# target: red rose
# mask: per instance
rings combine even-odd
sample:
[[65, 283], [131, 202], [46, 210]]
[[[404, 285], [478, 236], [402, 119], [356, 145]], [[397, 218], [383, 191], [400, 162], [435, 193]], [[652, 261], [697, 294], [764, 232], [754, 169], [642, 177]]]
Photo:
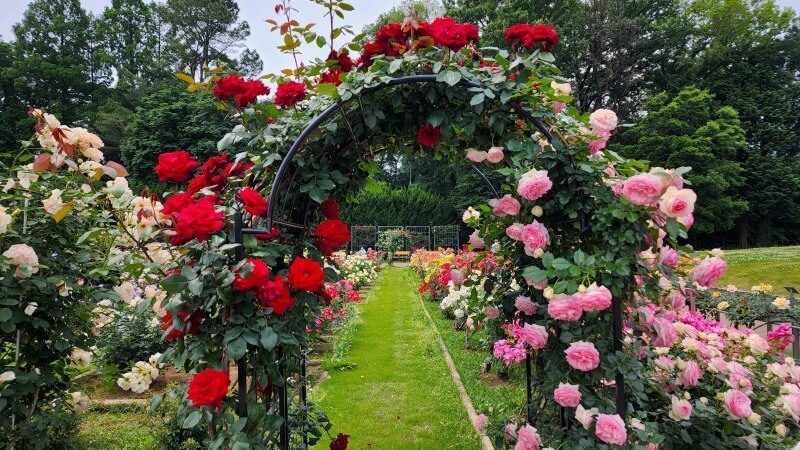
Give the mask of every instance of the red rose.
[[256, 234], [255, 237], [260, 240], [270, 240], [277, 239], [281, 237], [281, 234], [277, 228], [273, 227], [272, 226], [269, 233], [264, 233]]
[[154, 167], [154, 172], [158, 175], [159, 181], [163, 182], [167, 181], [184, 182], [189, 179], [189, 172], [201, 166], [186, 150], [176, 150], [176, 151], [160, 154], [158, 158], [158, 165]]
[[329, 255], [331, 251], [337, 249], [350, 240], [351, 236], [347, 225], [337, 219], [332, 219], [321, 222], [315, 229], [314, 234], [318, 238], [314, 243], [324, 254]]
[[161, 213], [165, 215], [176, 215], [182, 211], [185, 207], [194, 203], [193, 194], [189, 192], [179, 192], [171, 195], [163, 204]]
[[255, 216], [265, 216], [268, 208], [267, 200], [254, 189], [249, 187], [238, 191], [237, 195], [243, 206], [246, 211]]
[[349, 435], [344, 435], [346, 434], [339, 433], [334, 441], [331, 442], [330, 446], [330, 450], [346, 450], [348, 446], [348, 441]]
[[348, 72], [352, 70], [354, 63], [347, 53], [342, 53], [340, 54], [333, 49], [328, 56], [327, 61], [337, 61], [337, 63], [341, 72]]
[[384, 47], [386, 47], [394, 43], [404, 44], [408, 37], [403, 31], [401, 23], [391, 23], [386, 25], [381, 26], [378, 31], [375, 38], [375, 42]]
[[529, 35], [530, 47], [525, 47], [531, 49], [535, 46], [541, 44], [542, 50], [547, 52], [551, 51], [553, 46], [559, 43], [559, 37], [554, 28], [545, 24], [541, 23], [532, 27]]
[[202, 319], [202, 313], [198, 310], [190, 316], [187, 312], [181, 310], [178, 314], [179, 318], [184, 322], [184, 326], [182, 330], [176, 329], [173, 317], [170, 313], [166, 313], [161, 319], [162, 323], [161, 329], [166, 333], [165, 338], [166, 340], [170, 340], [182, 338], [188, 334], [195, 335], [199, 335], [199, 325]]
[[224, 179], [223, 184], [227, 182], [227, 178], [234, 177], [242, 177], [248, 170], [254, 166], [253, 162], [246, 161], [230, 162], [224, 167], [222, 171], [222, 175]]
[[331, 69], [323, 73], [320, 75], [319, 84], [333, 84], [339, 86], [342, 82], [340, 78], [341, 74], [344, 73], [342, 70]]
[[263, 308], [269, 307], [273, 308], [273, 314], [280, 315], [284, 314], [290, 307], [294, 305], [295, 300], [291, 298], [289, 288], [284, 282], [283, 277], [278, 276], [273, 280], [268, 280], [258, 288], [257, 295]]
[[435, 145], [439, 143], [440, 137], [440, 131], [438, 127], [434, 127], [428, 124], [421, 127], [418, 131], [417, 136], [417, 142], [421, 145], [425, 147], [430, 147]]
[[277, 106], [286, 107], [290, 107], [306, 98], [306, 89], [305, 84], [293, 81], [288, 81], [278, 86], [274, 101]]
[[509, 45], [514, 46], [524, 46], [532, 27], [526, 23], [517, 23], [517, 24], [507, 28], [504, 33], [506, 41]]
[[[232, 289], [239, 291], [246, 291], [253, 288], [257, 288], [265, 283], [268, 278], [268, 268], [266, 264], [263, 260], [256, 258], [247, 258], [245, 265], [236, 271]], [[251, 266], [249, 274], [243, 277], [241, 275], [242, 270], [247, 265]]]
[[369, 67], [372, 63], [372, 57], [376, 55], [380, 55], [385, 53], [384, 47], [376, 42], [371, 42], [365, 45], [361, 56], [360, 61], [365, 67]]
[[260, 80], [245, 80], [235, 75], [228, 75], [220, 80], [214, 88], [214, 93], [220, 101], [231, 98], [234, 99], [238, 107], [242, 108], [251, 103], [255, 103], [259, 95], [269, 95], [270, 89]]
[[339, 206], [333, 198], [329, 198], [321, 203], [321, 210], [324, 216], [329, 219], [339, 219]]
[[476, 26], [472, 24], [458, 24], [451, 18], [437, 18], [426, 27], [427, 31], [437, 44], [447, 47], [454, 51], [457, 51], [466, 46], [469, 41], [478, 41], [478, 30]]
[[222, 402], [224, 397], [227, 393], [230, 380], [228, 372], [214, 369], [207, 369], [202, 372], [195, 374], [189, 383], [187, 393], [187, 397], [192, 402], [195, 407], [208, 406], [216, 408], [222, 408]]
[[304, 290], [310, 292], [314, 292], [320, 289], [323, 285], [325, 273], [319, 263], [313, 260], [301, 257], [296, 257], [292, 263], [289, 269], [287, 280], [288, 284], [297, 289]]
[[171, 238], [172, 245], [182, 245], [194, 239], [202, 242], [208, 239], [209, 235], [218, 231], [224, 227], [224, 214], [215, 210], [214, 203], [216, 196], [207, 196], [195, 203], [187, 206], [176, 216], [175, 233]]

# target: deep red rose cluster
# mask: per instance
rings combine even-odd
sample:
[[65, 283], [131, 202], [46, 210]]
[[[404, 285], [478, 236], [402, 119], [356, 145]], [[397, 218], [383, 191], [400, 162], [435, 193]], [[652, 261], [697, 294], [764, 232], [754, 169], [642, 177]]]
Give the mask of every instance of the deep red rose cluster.
[[202, 314], [199, 310], [190, 315], [184, 311], [180, 311], [178, 314], [179, 318], [185, 323], [183, 330], [176, 329], [175, 326], [172, 314], [167, 313], [161, 318], [162, 324], [161, 328], [165, 333], [165, 339], [172, 340], [182, 338], [188, 334], [193, 335], [199, 335], [199, 325], [202, 319]]
[[[245, 291], [258, 288], [267, 282], [269, 273], [267, 265], [262, 259], [254, 258], [247, 258], [245, 265], [236, 272], [233, 284], [233, 289], [239, 291]], [[243, 276], [243, 272], [244, 266], [248, 266], [250, 269], [249, 275]]]
[[339, 206], [333, 198], [329, 198], [321, 203], [321, 210], [324, 216], [328, 219], [339, 219]]
[[255, 103], [258, 95], [268, 95], [270, 91], [269, 87], [263, 84], [262, 80], [246, 80], [236, 75], [231, 74], [221, 79], [214, 87], [214, 93], [219, 100], [233, 99], [240, 109], [251, 103]]
[[398, 57], [412, 45], [408, 41], [413, 31], [418, 40], [415, 45], [424, 46], [432, 40], [434, 44], [449, 48], [454, 51], [460, 50], [471, 42], [477, 42], [479, 38], [477, 25], [465, 23], [457, 23], [451, 18], [438, 18], [431, 22], [419, 22], [415, 31], [410, 25], [405, 27], [398, 23], [391, 23], [380, 27], [376, 35], [375, 40], [365, 45], [360, 61], [365, 66], [371, 66], [373, 56], [382, 54], [391, 57]]
[[259, 287], [257, 294], [260, 301], [260, 305], [264, 308], [273, 307], [273, 314], [280, 315], [284, 314], [287, 310], [295, 304], [295, 300], [291, 297], [289, 288], [285, 283], [283, 277], [278, 276], [273, 280], [269, 280]]
[[306, 98], [306, 87], [304, 83], [293, 81], [288, 81], [279, 85], [278, 86], [274, 101], [275, 105], [282, 107], [290, 107], [296, 104]]
[[296, 257], [290, 266], [287, 279], [288, 284], [295, 288], [309, 292], [316, 292], [322, 289], [324, 282], [324, 271], [318, 262], [307, 258]]
[[257, 191], [252, 188], [248, 187], [238, 191], [237, 195], [243, 206], [246, 211], [255, 216], [265, 216], [267, 212], [268, 206], [267, 200]]
[[171, 238], [172, 245], [182, 245], [194, 239], [203, 242], [212, 234], [221, 230], [224, 226], [224, 213], [216, 211], [214, 203], [216, 196], [205, 196], [195, 203], [190, 204], [186, 206], [177, 214], [175, 223], [174, 234]]
[[153, 171], [158, 175], [159, 181], [163, 182], [167, 181], [184, 182], [188, 180], [190, 172], [201, 166], [191, 154], [185, 150], [176, 150], [174, 151], [160, 154], [158, 158], [158, 162]]
[[210, 158], [203, 164], [201, 173], [191, 180], [187, 188], [187, 192], [195, 193], [205, 188], [218, 189], [224, 188], [229, 177], [235, 177], [242, 176], [253, 166], [253, 162], [229, 162], [227, 158], [227, 154], [224, 153], [218, 156], [214, 156]]
[[505, 37], [508, 44], [514, 46], [520, 46], [530, 50], [539, 47], [544, 51], [549, 52], [559, 41], [559, 36], [553, 27], [542, 23], [532, 26], [529, 24], [519, 23], [510, 27], [505, 30]]
[[349, 435], [344, 435], [346, 434], [339, 433], [334, 441], [331, 442], [330, 446], [330, 450], [347, 450], [348, 445], [348, 441]]
[[348, 54], [344, 53], [339, 53], [332, 49], [326, 61], [335, 61], [336, 65], [321, 74], [319, 82], [322, 84], [327, 83], [331, 83], [337, 86], [341, 84], [340, 76], [344, 73], [349, 72], [352, 70], [355, 64]]
[[329, 256], [333, 250], [337, 249], [352, 239], [348, 227], [341, 220], [335, 219], [329, 219], [318, 224], [314, 231], [314, 235], [316, 236], [315, 245], [324, 255]]
[[418, 131], [417, 136], [417, 142], [421, 145], [425, 147], [431, 147], [439, 143], [440, 139], [440, 131], [438, 127], [433, 127], [432, 125], [426, 124], [421, 127]]
[[202, 372], [195, 374], [189, 383], [187, 391], [187, 397], [192, 402], [195, 407], [210, 406], [214, 408], [222, 408], [224, 396], [227, 394], [230, 381], [228, 372], [214, 369], [207, 369]]

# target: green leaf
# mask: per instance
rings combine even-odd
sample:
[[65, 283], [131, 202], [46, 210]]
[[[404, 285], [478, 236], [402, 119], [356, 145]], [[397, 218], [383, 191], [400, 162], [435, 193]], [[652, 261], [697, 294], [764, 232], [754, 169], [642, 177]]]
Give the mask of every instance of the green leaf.
[[4, 308], [0, 309], [0, 322], [5, 322], [9, 320], [12, 316], [12, 310], [8, 308]]
[[563, 257], [562, 258], [558, 258], [553, 260], [552, 265], [556, 270], [566, 270], [568, 269], [573, 265]]
[[331, 83], [325, 83], [317, 86], [317, 91], [319, 95], [329, 96], [335, 99], [339, 97], [339, 95], [336, 84]]
[[485, 95], [481, 92], [473, 96], [470, 101], [470, 105], [474, 106], [483, 103], [485, 99]]
[[462, 76], [458, 71], [452, 71], [446, 70], [448, 71], [441, 72], [437, 77], [437, 81], [442, 81], [451, 86], [455, 85], [461, 80]]
[[539, 55], [539, 59], [546, 62], [555, 62], [555, 59], [551, 52], [540, 52]]
[[161, 280], [160, 284], [164, 290], [171, 294], [179, 292], [187, 288], [188, 281], [187, 277], [182, 274], [172, 274]]
[[237, 338], [236, 340], [232, 341], [228, 344], [228, 353], [231, 360], [237, 360], [241, 358], [245, 355], [247, 349], [247, 345], [246, 341], [242, 338]]
[[400, 69], [401, 65], [402, 67], [403, 60], [398, 58], [399, 59], [395, 59], [390, 63], [388, 73], [393, 73]]
[[532, 280], [534, 283], [543, 281], [547, 278], [548, 272], [538, 267], [534, 266], [527, 266], [523, 271], [523, 276]]
[[202, 417], [202, 411], [197, 410], [189, 414], [183, 422], [181, 426], [183, 428], [192, 428], [198, 425]]
[[277, 346], [278, 335], [274, 332], [272, 328], [268, 327], [262, 330], [260, 336], [260, 343], [263, 348], [269, 351], [273, 350]]
[[202, 294], [204, 285], [202, 277], [198, 277], [188, 282], [188, 290], [194, 295], [199, 296]]

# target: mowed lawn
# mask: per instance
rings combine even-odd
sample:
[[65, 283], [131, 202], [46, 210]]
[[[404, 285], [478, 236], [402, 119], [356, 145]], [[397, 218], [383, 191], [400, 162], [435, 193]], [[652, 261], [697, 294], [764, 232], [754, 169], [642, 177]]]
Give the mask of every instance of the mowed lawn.
[[736, 250], [726, 250], [724, 259], [728, 262], [728, 269], [721, 279], [717, 282], [716, 287], [724, 287], [730, 284], [736, 285], [739, 289], [748, 290], [753, 286], [762, 283], [773, 285], [773, 293], [781, 294], [786, 293], [785, 286], [793, 286], [800, 291], [800, 245], [790, 247], [779, 247]]
[[[387, 266], [381, 273], [366, 301], [360, 305], [360, 323], [353, 339], [352, 348], [344, 358], [355, 365], [352, 370], [334, 370], [311, 395], [318, 407], [327, 413], [333, 424], [332, 434], [341, 433], [350, 434], [350, 450], [376, 449], [480, 449], [480, 441], [461, 402], [438, 343], [419, 302], [417, 290], [419, 279], [411, 270]], [[315, 448], [327, 448], [329, 441], [324, 439]]]

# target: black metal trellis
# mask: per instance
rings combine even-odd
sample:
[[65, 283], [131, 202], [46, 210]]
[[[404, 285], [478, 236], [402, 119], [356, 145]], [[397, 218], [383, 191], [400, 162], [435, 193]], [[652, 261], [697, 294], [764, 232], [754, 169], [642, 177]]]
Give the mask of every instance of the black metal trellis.
[[[273, 225], [281, 225], [301, 230], [305, 229], [311, 202], [310, 198], [305, 207], [302, 224], [275, 218], [275, 210], [276, 200], [295, 156], [304, 144], [321, 125], [335, 114], [340, 112], [351, 140], [343, 146], [348, 148], [366, 140], [368, 136], [357, 136], [344, 108], [348, 104], [356, 100], [363, 117], [364, 112], [362, 96], [395, 86], [410, 84], [438, 83], [437, 75], [426, 74], [404, 76], [364, 89], [357, 95], [345, 100], [339, 100], [313, 119], [292, 144], [277, 170], [270, 192], [265, 228], [244, 228], [241, 212], [235, 214], [233, 235], [237, 246], [235, 255], [238, 262], [244, 259], [243, 236], [251, 234], [269, 234]], [[290, 442], [288, 385], [286, 374], [282, 374], [285, 383], [279, 387], [278, 400], [278, 408], [283, 420], [279, 436], [279, 449], [288, 450]], [[247, 393], [247, 378], [246, 355], [237, 361], [239, 398], [237, 412], [240, 417], [247, 417], [246, 397]], [[620, 298], [614, 298], [612, 307], [613, 323], [614, 351], [622, 350], [622, 307]], [[541, 122], [530, 114], [518, 102], [510, 101], [509, 105], [519, 117], [529, 122], [552, 143], [554, 137]], [[616, 412], [623, 417], [625, 410], [624, 374], [618, 373], [616, 377]], [[530, 422], [532, 393], [531, 384], [531, 352], [526, 359], [526, 408]], [[305, 386], [306, 362], [305, 353], [301, 351], [300, 364], [300, 403], [305, 404], [306, 391]], [[495, 197], [499, 197], [498, 192], [491, 182], [474, 164], [472, 169], [485, 181]], [[461, 79], [456, 85], [465, 88], [486, 88], [481, 83]], [[582, 213], [580, 217], [582, 231], [589, 228]], [[583, 192], [578, 190], [579, 201], [585, 205]], [[288, 184], [289, 187], [296, 174], [292, 174]], [[287, 197], [282, 203], [285, 211]], [[292, 209], [294, 209], [296, 199], [292, 200]]]

